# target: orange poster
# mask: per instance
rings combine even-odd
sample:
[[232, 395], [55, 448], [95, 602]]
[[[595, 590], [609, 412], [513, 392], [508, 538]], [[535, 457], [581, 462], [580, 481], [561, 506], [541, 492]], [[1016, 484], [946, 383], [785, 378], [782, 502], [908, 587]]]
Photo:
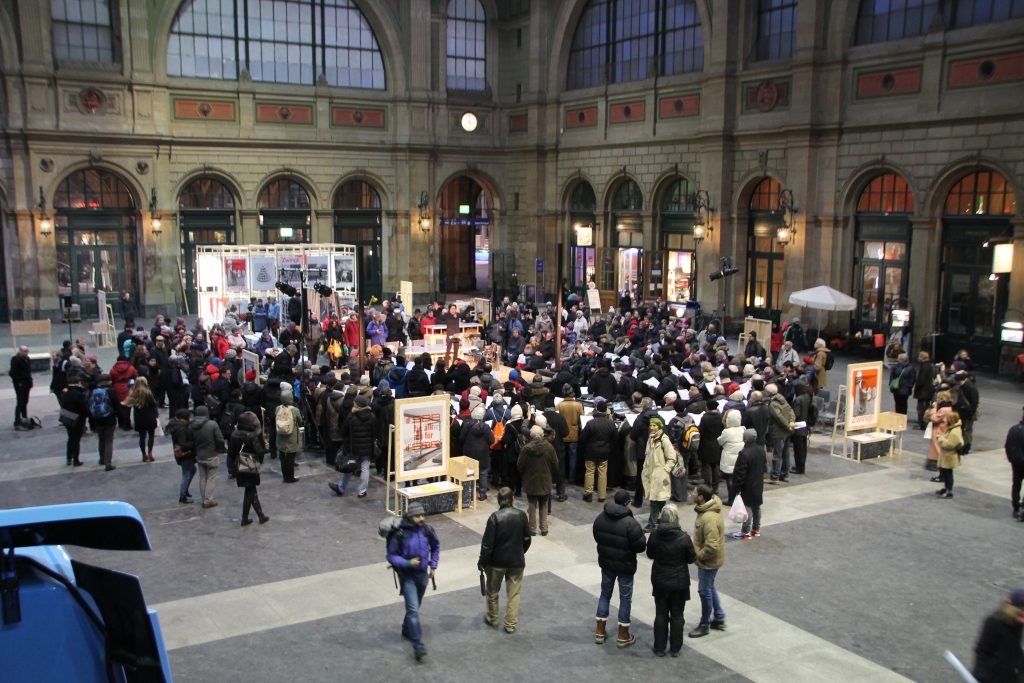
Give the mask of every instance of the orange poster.
[[883, 385], [883, 363], [880, 361], [850, 365], [847, 369], [846, 400], [846, 419], [847, 431], [872, 428], [877, 427], [880, 410], [881, 400], [881, 389]]

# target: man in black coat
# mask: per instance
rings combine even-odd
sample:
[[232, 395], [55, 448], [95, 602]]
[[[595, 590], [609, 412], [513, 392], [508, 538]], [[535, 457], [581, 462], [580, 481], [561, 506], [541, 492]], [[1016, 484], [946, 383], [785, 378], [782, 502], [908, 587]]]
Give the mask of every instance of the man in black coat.
[[608, 415], [606, 399], [599, 397], [595, 402], [592, 418], [581, 431], [578, 444], [578, 451], [584, 459], [585, 465], [584, 491], [583, 500], [590, 503], [593, 498], [595, 469], [597, 472], [597, 484], [598, 502], [604, 502], [606, 497], [608, 460], [618, 446], [619, 440], [618, 429]]
[[[555, 408], [547, 408], [542, 413], [548, 427], [553, 430], [555, 438], [552, 443], [555, 450], [558, 462], [559, 472], [566, 473], [566, 456], [564, 439], [569, 435], [569, 425], [565, 418]], [[556, 482], [557, 502], [565, 502], [567, 498], [564, 476], [561, 482]]]
[[615, 379], [612, 375], [608, 366], [607, 361], [603, 361], [588, 382], [588, 390], [590, 395], [603, 398], [607, 401], [613, 401], [616, 393], [617, 383]]
[[615, 493], [614, 499], [605, 503], [604, 509], [593, 524], [593, 535], [597, 544], [598, 560], [602, 573], [601, 592], [597, 608], [595, 640], [596, 644], [603, 644], [606, 638], [606, 623], [609, 612], [609, 604], [616, 581], [619, 587], [618, 631], [617, 644], [619, 648], [631, 646], [635, 641], [629, 630], [634, 577], [637, 566], [636, 555], [645, 552], [646, 540], [641, 526], [634, 518], [628, 506], [630, 495], [627, 491], [621, 490]]
[[125, 291], [119, 303], [120, 313], [126, 325], [131, 324], [133, 327], [135, 323], [135, 318], [138, 314], [137, 304], [132, 300], [129, 292]]
[[506, 586], [507, 603], [504, 619], [505, 633], [513, 633], [517, 629], [520, 594], [525, 566], [525, 554], [532, 543], [527, 514], [513, 506], [513, 490], [504, 486], [498, 492], [499, 509], [489, 516], [483, 536], [477, 570], [486, 573], [487, 610], [484, 622], [493, 627], [497, 627], [499, 593], [503, 578]]
[[741, 531], [734, 533], [732, 537], [748, 540], [752, 537], [760, 536], [761, 508], [763, 501], [764, 478], [767, 464], [767, 456], [765, 448], [757, 442], [756, 431], [748, 428], [744, 432], [744, 448], [740, 451], [733, 472], [733, 486], [736, 493], [740, 494], [747, 509], [747, 518], [744, 522]]
[[1012, 471], [1011, 499], [1014, 517], [1019, 517], [1020, 521], [1024, 522], [1024, 514], [1021, 514], [1021, 485], [1024, 480], [1024, 415], [1021, 421], [1010, 428], [1007, 434], [1005, 444], [1005, 453], [1011, 465]]
[[979, 683], [1014, 683], [1024, 680], [1024, 651], [1021, 647], [1022, 630], [1024, 630], [1024, 589], [1017, 589], [1007, 595], [998, 609], [985, 620], [981, 633], [975, 646], [975, 666], [972, 674]]
[[959, 454], [964, 455], [970, 453], [973, 437], [973, 427], [977, 411], [979, 407], [979, 395], [974, 377], [966, 370], [960, 370], [955, 373], [954, 377], [959, 384], [957, 398], [954, 408], [961, 416], [964, 445]]
[[30, 391], [33, 385], [29, 347], [22, 345], [11, 359], [9, 373], [16, 395], [16, 404], [14, 418], [14, 428], [19, 429], [23, 427], [32, 428], [28, 421], [27, 408]]
[[762, 392], [758, 391], [752, 391], [749, 397], [749, 405], [743, 413], [742, 425], [746, 428], [753, 428], [757, 434], [757, 443], [763, 447], [766, 447], [768, 430], [770, 419], [770, 414], [768, 406], [768, 401], [764, 399]]
[[927, 351], [920, 351], [916, 365], [912, 395], [917, 401], [917, 427], [922, 430], [926, 428], [924, 414], [933, 400], [935, 392], [934, 381], [937, 371]]
[[706, 411], [699, 425], [700, 439], [698, 453], [703, 481], [717, 493], [720, 481], [720, 464], [721, 460], [722, 448], [718, 441], [724, 429], [723, 416], [718, 412], [715, 401], [711, 401], [707, 405]]

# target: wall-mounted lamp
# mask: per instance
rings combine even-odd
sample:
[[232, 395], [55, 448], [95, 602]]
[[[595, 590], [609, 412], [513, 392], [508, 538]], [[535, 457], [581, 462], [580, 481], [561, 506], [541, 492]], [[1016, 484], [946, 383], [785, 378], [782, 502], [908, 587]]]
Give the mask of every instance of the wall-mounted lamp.
[[46, 212], [46, 201], [42, 185], [39, 188], [39, 199], [37, 204], [37, 208], [39, 212], [39, 221], [40, 234], [47, 237], [51, 232], [52, 224]]
[[705, 239], [711, 239], [714, 229], [712, 220], [712, 216], [715, 210], [711, 205], [709, 194], [706, 190], [698, 190], [694, 196], [694, 203], [697, 213], [697, 220], [694, 226], [693, 233], [696, 245], [698, 245]]
[[162, 224], [157, 212], [158, 201], [155, 187], [152, 187], [149, 206], [149, 210], [151, 217], [151, 225], [153, 234], [159, 236], [162, 231]]
[[429, 196], [426, 190], [421, 192], [421, 194], [417, 206], [420, 216], [419, 220], [421, 231], [426, 232], [430, 229], [431, 223], [431, 217], [429, 209]]
[[799, 211], [794, 205], [793, 192], [789, 189], [781, 189], [779, 196], [779, 209], [782, 213], [783, 224], [779, 226], [776, 232], [776, 240], [784, 247], [790, 243], [796, 237], [797, 231], [794, 219], [795, 214]]

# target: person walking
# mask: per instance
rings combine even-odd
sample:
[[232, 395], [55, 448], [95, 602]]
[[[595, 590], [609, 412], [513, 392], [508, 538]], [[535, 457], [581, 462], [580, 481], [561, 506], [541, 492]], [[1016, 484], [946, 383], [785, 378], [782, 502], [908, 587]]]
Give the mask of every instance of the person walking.
[[502, 487], [497, 494], [499, 509], [489, 516], [481, 543], [478, 570], [485, 573], [487, 600], [485, 622], [492, 627], [498, 627], [499, 592], [503, 581], [505, 582], [507, 603], [504, 618], [504, 631], [511, 634], [517, 629], [520, 598], [525, 562], [525, 554], [529, 549], [532, 541], [527, 514], [513, 506], [514, 496], [510, 488]]
[[[367, 495], [370, 463], [373, 455], [374, 441], [377, 431], [375, 418], [370, 408], [370, 400], [365, 393], [355, 394], [353, 408], [342, 424], [340, 435], [345, 459], [353, 458], [358, 462], [360, 474], [357, 497], [362, 498]], [[337, 484], [329, 484], [329, 488], [338, 496], [344, 495], [353, 472], [343, 472]]]
[[[229, 456], [237, 462], [243, 453], [252, 457], [259, 465], [263, 463], [266, 451], [263, 439], [262, 430], [258, 417], [250, 411], [245, 411], [239, 417], [235, 428], [230, 437], [228, 446]], [[265, 524], [271, 518], [264, 514], [258, 495], [258, 487], [260, 483], [260, 471], [248, 471], [243, 468], [238, 469], [235, 477], [236, 485], [244, 489], [241, 520], [240, 526], [247, 526], [253, 522], [249, 515], [250, 509], [255, 510], [260, 524]], [[278, 437], [280, 443], [281, 436], [279, 430]], [[284, 461], [282, 455], [282, 466]]]
[[518, 458], [517, 467], [521, 477], [522, 487], [528, 498], [528, 513], [530, 533], [535, 536], [538, 526], [538, 508], [540, 533], [545, 537], [548, 533], [548, 501], [553, 483], [558, 477], [558, 463], [554, 448], [545, 438], [544, 428], [534, 425], [529, 432], [530, 439], [523, 448]]
[[69, 381], [58, 396], [60, 408], [78, 417], [62, 423], [67, 430], [68, 438], [66, 449], [66, 465], [77, 467], [82, 465], [80, 458], [80, 444], [88, 414], [88, 395], [83, 383], [83, 378], [82, 374], [75, 374]]
[[294, 483], [299, 480], [294, 476], [295, 459], [301, 447], [300, 430], [302, 419], [300, 411], [294, 404], [294, 391], [292, 385], [286, 382], [280, 382], [281, 395], [280, 403], [277, 407], [274, 416], [276, 440], [274, 446], [280, 458], [283, 483]]
[[698, 577], [698, 591], [701, 601], [702, 612], [699, 625], [689, 633], [689, 637], [694, 638], [704, 637], [713, 629], [722, 631], [726, 630], [725, 613], [721, 607], [715, 583], [719, 569], [725, 564], [724, 524], [721, 514], [722, 505], [720, 499], [705, 483], [694, 489], [693, 493], [697, 515], [693, 540], [697, 555]]
[[22, 345], [11, 359], [9, 373], [15, 392], [16, 400], [14, 419], [14, 429], [31, 428], [28, 418], [27, 409], [30, 392], [33, 386], [31, 363], [29, 356], [29, 347]]
[[733, 538], [747, 540], [761, 535], [761, 507], [763, 503], [764, 478], [767, 458], [764, 447], [757, 443], [757, 431], [748, 427], [743, 433], [744, 446], [738, 455], [733, 475], [733, 488], [735, 493], [741, 495], [747, 511], [747, 516], [742, 525], [741, 530], [732, 534]]
[[116, 401], [111, 385], [110, 375], [100, 374], [96, 384], [89, 397], [88, 411], [90, 428], [98, 436], [99, 464], [104, 466], [106, 471], [111, 471], [117, 468], [112, 464], [112, 456], [114, 432], [117, 424], [117, 416], [114, 408]]
[[652, 649], [656, 656], [664, 657], [667, 644], [672, 657], [678, 657], [682, 646], [685, 622], [684, 617], [684, 607], [690, 596], [690, 581], [688, 565], [696, 561], [696, 554], [691, 537], [680, 528], [678, 510], [675, 505], [669, 503], [661, 511], [657, 527], [647, 540], [646, 555], [652, 559], [651, 580], [656, 611], [654, 622], [654, 641]]
[[124, 405], [133, 410], [132, 422], [136, 431], [139, 435], [139, 445], [142, 456], [142, 462], [153, 462], [155, 459], [153, 455], [153, 448], [158, 416], [158, 407], [155, 397], [150, 391], [148, 382], [145, 377], [140, 377], [135, 382], [125, 400]]
[[1008, 430], [1004, 446], [1005, 452], [1011, 467], [1011, 499], [1013, 516], [1024, 523], [1024, 517], [1021, 513], [1022, 506], [1021, 491], [1021, 486], [1024, 479], [1024, 416], [1022, 416], [1021, 421]]
[[596, 615], [595, 643], [602, 644], [606, 641], [606, 624], [609, 613], [611, 596], [617, 582], [619, 589], [618, 627], [617, 646], [623, 648], [635, 643], [635, 636], [630, 633], [631, 603], [634, 577], [637, 567], [637, 555], [644, 552], [647, 545], [643, 530], [629, 509], [630, 493], [625, 490], [618, 490], [612, 500], [606, 502], [602, 511], [595, 520], [593, 526], [593, 536], [597, 545], [598, 561], [602, 573], [601, 590]]
[[817, 389], [827, 389], [827, 374], [831, 353], [824, 339], [818, 337], [814, 344], [814, 349], [813, 364], [815, 371], [815, 379]]
[[110, 371], [113, 393], [116, 399], [115, 406], [117, 422], [121, 429], [127, 431], [131, 430], [131, 408], [124, 403], [138, 375], [127, 354], [122, 353], [112, 367]]
[[900, 353], [897, 358], [897, 362], [890, 370], [889, 388], [893, 396], [895, 407], [894, 411], [899, 414], [907, 415], [909, 398], [914, 391], [916, 377], [914, 376], [915, 368], [909, 361], [907, 353]]
[[195, 442], [194, 435], [189, 425], [191, 415], [187, 409], [180, 409], [175, 412], [172, 420], [167, 425], [166, 432], [171, 438], [175, 460], [181, 470], [181, 476], [179, 486], [179, 504], [187, 504], [192, 502], [189, 488], [197, 470], [195, 455]]
[[644, 489], [650, 502], [649, 519], [644, 531], [649, 532], [654, 530], [662, 509], [671, 496], [672, 490], [671, 482], [672, 474], [678, 458], [676, 451], [664, 429], [662, 417], [651, 418], [649, 425], [649, 437], [642, 474]]
[[426, 524], [425, 510], [420, 503], [411, 503], [397, 529], [388, 537], [387, 560], [397, 574], [405, 604], [405, 616], [402, 627], [402, 637], [411, 641], [416, 662], [422, 662], [428, 653], [422, 641], [420, 610], [428, 582], [433, 579], [440, 560], [440, 543], [435, 531]]
[[1018, 683], [1024, 679], [1024, 651], [1021, 646], [1022, 632], [1024, 632], [1024, 589], [1017, 589], [1006, 595], [998, 609], [986, 618], [974, 649], [975, 655], [975, 664], [972, 674], [978, 683]]
[[945, 415], [946, 428], [944, 433], [937, 439], [939, 475], [942, 479], [944, 487], [935, 492], [940, 498], [953, 498], [954, 477], [953, 472], [960, 464], [960, 452], [965, 447], [961, 420], [959, 414], [953, 410]]
[[604, 502], [606, 497], [608, 461], [617, 447], [619, 437], [617, 427], [609, 417], [605, 399], [599, 397], [595, 400], [592, 418], [581, 431], [578, 443], [578, 448], [584, 459], [585, 469], [583, 501], [592, 502], [595, 488], [595, 470], [597, 475], [597, 495], [599, 504]]
[[193, 432], [194, 450], [199, 478], [200, 495], [203, 508], [211, 508], [217, 506], [218, 502], [214, 498], [217, 472], [219, 465], [219, 453], [225, 450], [224, 440], [218, 424], [209, 418], [209, 410], [204, 404], [195, 408], [193, 417], [189, 426]]

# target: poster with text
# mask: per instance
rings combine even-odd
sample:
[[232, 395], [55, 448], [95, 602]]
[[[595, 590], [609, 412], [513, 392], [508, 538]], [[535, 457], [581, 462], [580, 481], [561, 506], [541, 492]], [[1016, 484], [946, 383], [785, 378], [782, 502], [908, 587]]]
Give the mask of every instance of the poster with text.
[[354, 254], [334, 254], [335, 287], [346, 289], [354, 290], [355, 286], [354, 282], [355, 276], [355, 258]]
[[395, 400], [395, 450], [393, 454], [397, 481], [402, 481], [446, 475], [449, 450], [449, 422], [450, 414], [449, 395], [432, 396]]
[[881, 390], [883, 383], [883, 362], [874, 362], [854, 364], [847, 367], [846, 398], [846, 431], [873, 428], [877, 427], [880, 412], [881, 400]]
[[225, 265], [225, 290], [229, 292], [240, 292], [248, 290], [247, 269], [248, 264], [246, 258], [225, 257], [224, 261]]
[[250, 258], [251, 268], [252, 289], [260, 291], [271, 291], [275, 289], [275, 282], [277, 281], [276, 260], [274, 256], [254, 256]]
[[279, 254], [277, 258], [277, 264], [280, 280], [289, 284], [299, 290], [302, 282], [301, 270], [303, 266], [303, 259], [302, 255], [296, 254]]
[[330, 267], [328, 254], [309, 254], [307, 257], [307, 286], [311, 287], [316, 284], [320, 283], [325, 285], [329, 284]]

